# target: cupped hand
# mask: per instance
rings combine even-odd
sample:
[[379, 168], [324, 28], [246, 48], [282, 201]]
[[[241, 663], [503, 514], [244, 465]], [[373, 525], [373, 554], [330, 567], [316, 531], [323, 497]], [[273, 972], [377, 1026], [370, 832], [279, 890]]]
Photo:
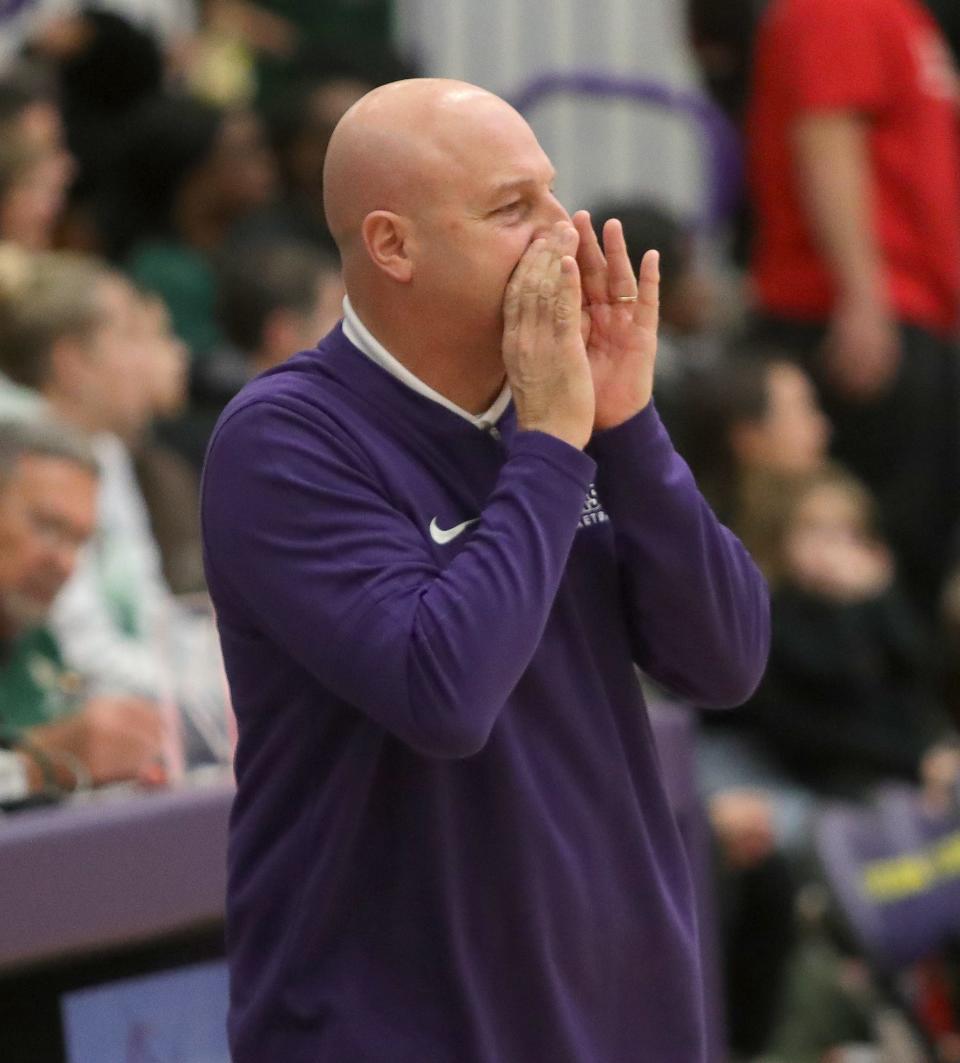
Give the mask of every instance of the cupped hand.
[[580, 238], [577, 254], [582, 290], [581, 329], [593, 378], [595, 398], [595, 429], [615, 428], [646, 407], [652, 395], [659, 308], [659, 254], [653, 249], [644, 254], [638, 276], [634, 276], [620, 222], [613, 218], [604, 225], [602, 250], [591, 225], [587, 211], [578, 211], [572, 219]]
[[503, 359], [521, 429], [545, 431], [581, 449], [589, 439], [594, 421], [594, 393], [591, 372], [580, 330], [581, 289], [576, 259], [577, 231], [567, 222], [557, 222], [546, 236], [533, 241], [519, 262], [506, 289], [504, 301]]
[[155, 703], [131, 696], [120, 695], [93, 697], [76, 712], [28, 731], [30, 744], [41, 751], [57, 768], [66, 771], [65, 787], [70, 788], [76, 783], [61, 753], [82, 765], [94, 786], [132, 780], [155, 786], [166, 779], [166, 771], [162, 769], [166, 735], [164, 718]]

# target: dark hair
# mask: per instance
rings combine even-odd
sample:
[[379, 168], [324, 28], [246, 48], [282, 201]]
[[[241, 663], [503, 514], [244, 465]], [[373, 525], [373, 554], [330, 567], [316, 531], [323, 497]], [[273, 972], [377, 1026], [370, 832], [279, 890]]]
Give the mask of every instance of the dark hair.
[[769, 410], [768, 370], [773, 359], [752, 355], [739, 357], [728, 356], [709, 368], [692, 375], [685, 389], [682, 434], [678, 440], [678, 447], [693, 471], [703, 492], [723, 520], [730, 521], [736, 502], [737, 464], [731, 443], [732, 429], [738, 424], [761, 421]]
[[765, 0], [725, 0], [721, 3], [711, 0], [688, 0], [688, 28], [695, 55], [699, 58], [706, 85], [711, 94], [730, 116], [739, 122], [745, 107], [749, 89], [751, 60], [757, 25]]
[[266, 110], [265, 117], [272, 145], [281, 158], [303, 133], [309, 121], [309, 102], [313, 93], [327, 85], [338, 82], [359, 82], [372, 89], [387, 83], [419, 76], [417, 68], [389, 47], [369, 42], [365, 46], [345, 48], [336, 42], [323, 43], [311, 41], [302, 48], [290, 65], [284, 84], [270, 101]]
[[628, 201], [609, 201], [598, 205], [591, 213], [592, 224], [600, 240], [604, 223], [611, 218], [618, 218], [622, 224], [627, 247], [632, 259], [634, 270], [638, 268], [643, 255], [647, 250], [656, 249], [660, 254], [661, 298], [668, 298], [677, 281], [690, 269], [692, 257], [692, 244], [691, 233], [674, 214], [652, 202], [632, 200]]
[[25, 110], [37, 103], [57, 104], [57, 94], [53, 76], [48, 69], [38, 64], [23, 60], [14, 65], [0, 80], [0, 126], [17, 122]]
[[110, 12], [86, 8], [80, 14], [86, 33], [83, 45], [63, 62], [60, 73], [64, 103], [72, 106], [79, 101], [84, 109], [93, 107], [106, 112], [123, 112], [141, 100], [159, 91], [163, 83], [164, 61], [161, 46], [150, 32], [135, 26], [121, 16]]
[[211, 104], [185, 96], [159, 95], [146, 100], [131, 115], [116, 174], [118, 206], [111, 252], [116, 257], [123, 257], [141, 238], [172, 235], [177, 197], [189, 175], [211, 155], [226, 116], [226, 111]]
[[324, 273], [336, 273], [340, 266], [335, 258], [308, 244], [283, 240], [254, 242], [236, 249], [220, 265], [218, 293], [218, 316], [230, 341], [243, 352], [255, 352], [260, 346], [267, 317], [279, 308], [307, 314], [311, 312], [316, 302], [318, 281]]

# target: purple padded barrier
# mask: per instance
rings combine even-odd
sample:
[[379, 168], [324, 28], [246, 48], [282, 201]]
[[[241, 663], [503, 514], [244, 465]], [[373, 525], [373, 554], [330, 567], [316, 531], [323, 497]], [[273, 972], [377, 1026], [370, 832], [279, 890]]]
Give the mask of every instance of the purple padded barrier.
[[960, 930], [960, 820], [955, 814], [936, 817], [923, 809], [916, 791], [902, 786], [883, 789], [873, 807], [831, 805], [820, 815], [815, 831], [817, 849], [830, 886], [862, 948], [880, 968], [893, 971], [937, 950]]
[[233, 786], [226, 783], [161, 793], [113, 796], [79, 804], [18, 813], [0, 819], [0, 969], [152, 939], [166, 933], [185, 930], [222, 919], [225, 884], [226, 833]]
[[707, 145], [709, 166], [708, 207], [700, 223], [710, 230], [731, 216], [742, 200], [744, 181], [743, 150], [740, 134], [726, 114], [708, 98], [697, 93], [675, 89], [658, 82], [589, 71], [543, 74], [521, 90], [511, 101], [518, 111], [525, 113], [546, 97], [562, 93], [596, 97], [619, 97], [657, 108], [681, 113], [698, 126]]
[[[0, 970], [10, 970], [26, 964], [91, 953], [115, 946], [149, 941], [165, 934], [215, 922], [223, 918], [227, 829], [233, 784], [225, 781], [212, 786], [146, 794], [124, 794], [61, 807], [25, 812], [0, 818]], [[654, 705], [651, 710], [651, 722], [669, 796], [690, 860], [697, 890], [707, 1010], [709, 1063], [723, 1061], [718, 967], [710, 889], [712, 878], [706, 823], [695, 787], [693, 768], [693, 717], [675, 706]]]

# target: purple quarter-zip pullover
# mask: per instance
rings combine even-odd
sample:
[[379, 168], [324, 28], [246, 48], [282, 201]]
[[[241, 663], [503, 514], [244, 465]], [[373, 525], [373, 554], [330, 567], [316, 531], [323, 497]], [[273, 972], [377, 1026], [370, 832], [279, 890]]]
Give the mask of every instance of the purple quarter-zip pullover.
[[339, 326], [320, 345], [250, 383], [224, 412], [211, 442], [204, 475], [203, 521], [206, 562], [239, 729], [229, 860], [227, 944], [231, 976], [230, 1039], [235, 1063], [696, 1063], [703, 1058], [703, 1010], [691, 881], [667, 799], [634, 664], [697, 705], [726, 706], [744, 701], [759, 681], [769, 642], [766, 586], [739, 541], [712, 516], [651, 406], [617, 429], [596, 434], [586, 454], [547, 434], [518, 431], [512, 407], [488, 433], [408, 387], [351, 346]]

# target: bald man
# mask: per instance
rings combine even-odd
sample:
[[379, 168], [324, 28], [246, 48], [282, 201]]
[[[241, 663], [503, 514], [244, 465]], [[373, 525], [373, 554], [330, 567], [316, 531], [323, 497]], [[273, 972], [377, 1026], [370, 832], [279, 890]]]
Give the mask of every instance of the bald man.
[[713, 517], [660, 425], [650, 398], [658, 312], [656, 255], [633, 274], [618, 222], [607, 224], [601, 249], [583, 212], [571, 219], [552, 193], [554, 170], [525, 121], [503, 101], [471, 85], [428, 79], [391, 84], [366, 95], [343, 117], [330, 142], [324, 181], [329, 223], [341, 249], [347, 294], [343, 321], [319, 344], [251, 383], [223, 413], [208, 454], [202, 495], [206, 560], [239, 727], [229, 873], [230, 1036], [235, 1063], [688, 1063], [703, 1057], [702, 1003], [691, 882], [664, 788], [633, 663], [696, 704], [722, 706], [745, 700], [760, 678], [768, 642], [768, 604], [763, 582], [741, 546]]

